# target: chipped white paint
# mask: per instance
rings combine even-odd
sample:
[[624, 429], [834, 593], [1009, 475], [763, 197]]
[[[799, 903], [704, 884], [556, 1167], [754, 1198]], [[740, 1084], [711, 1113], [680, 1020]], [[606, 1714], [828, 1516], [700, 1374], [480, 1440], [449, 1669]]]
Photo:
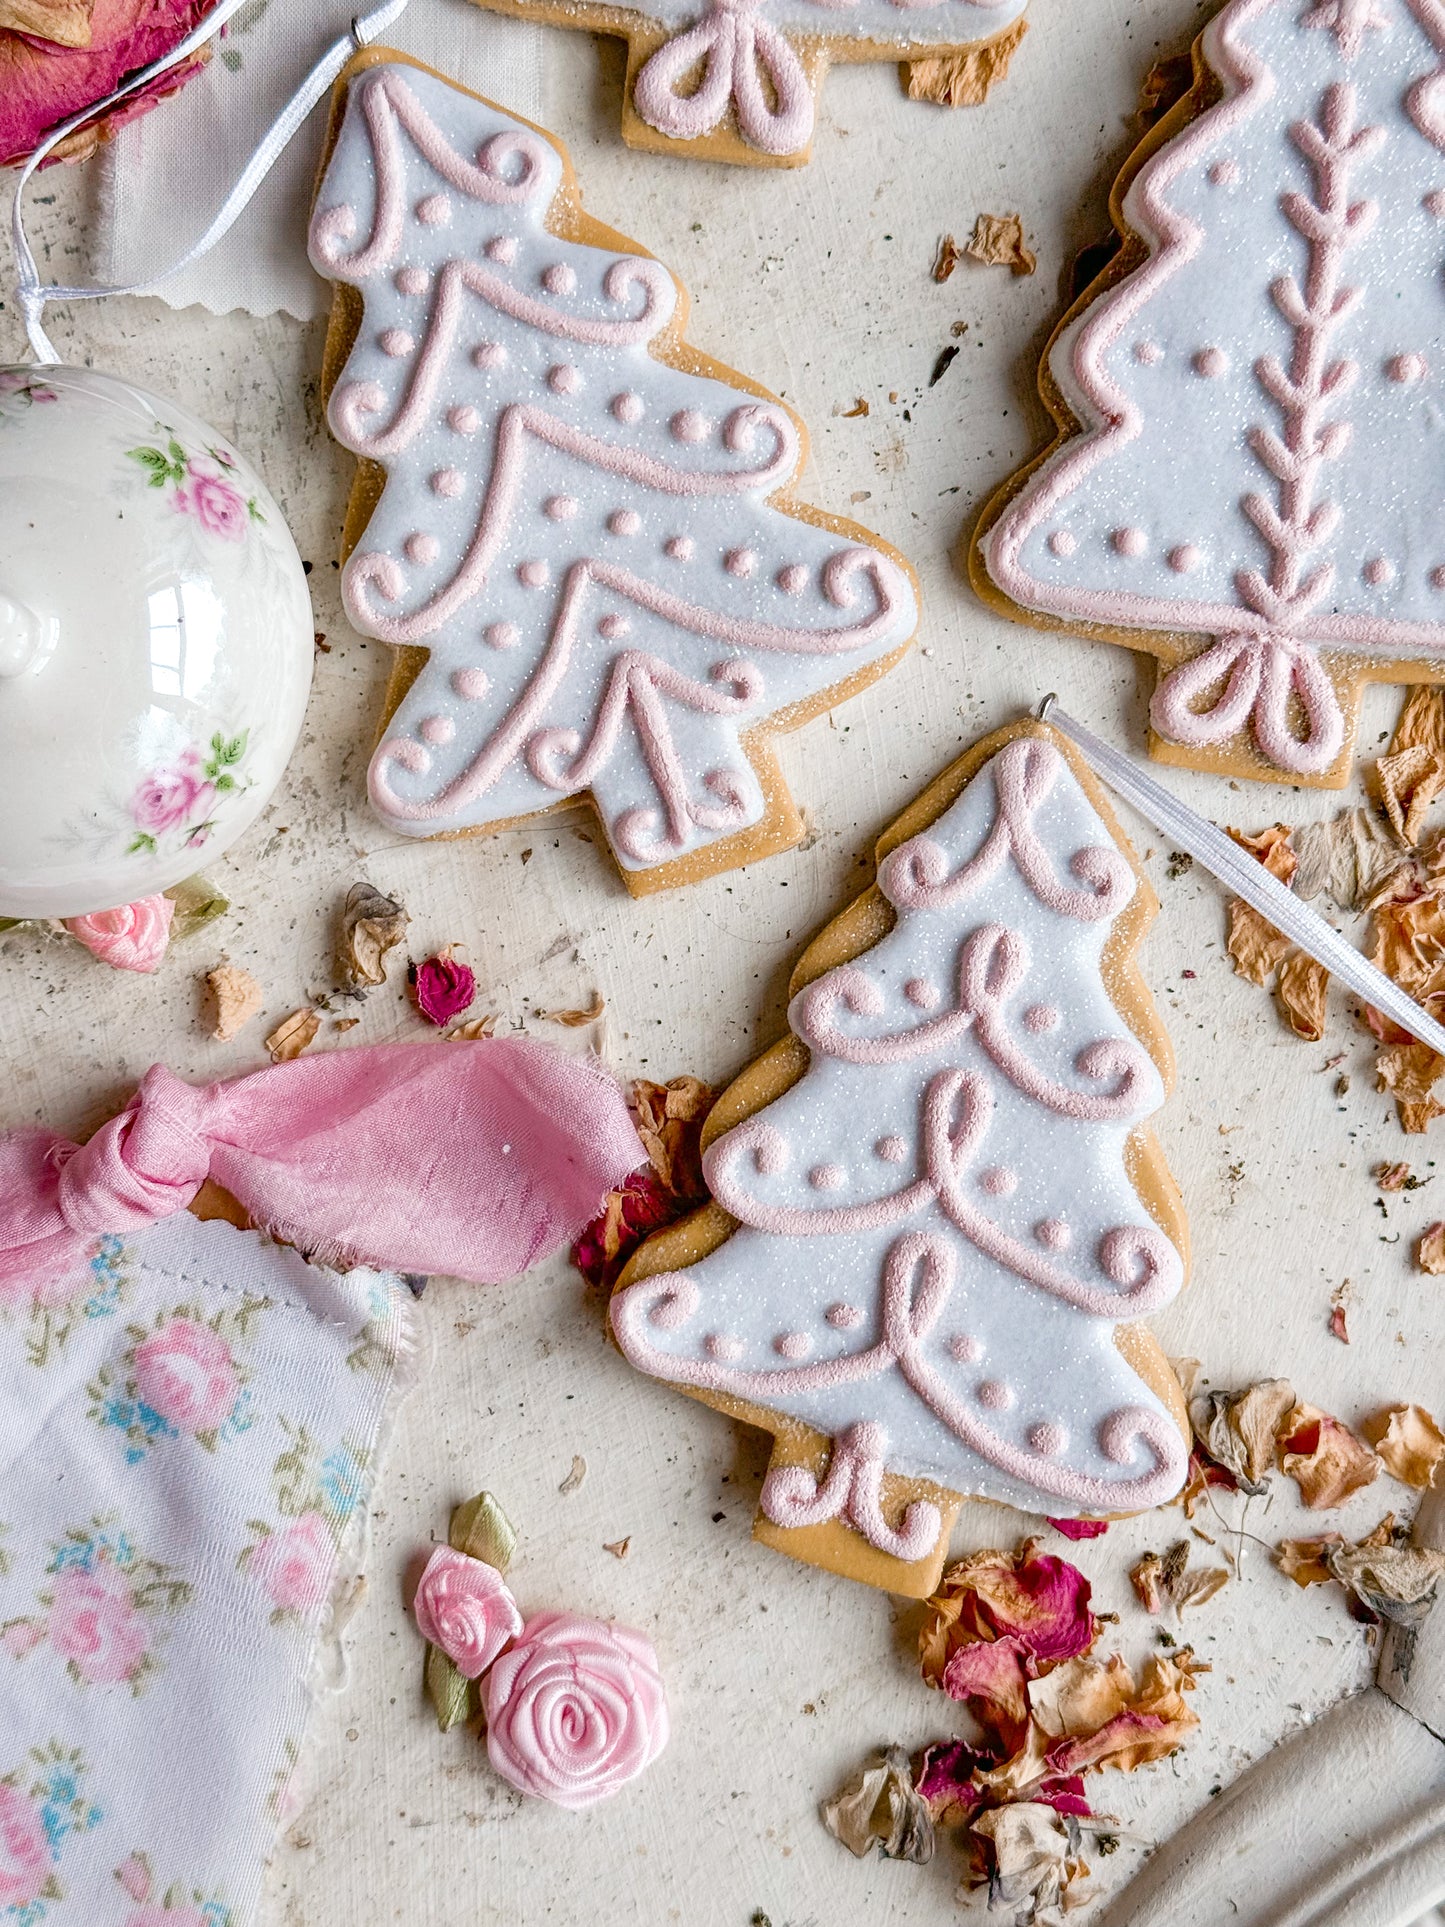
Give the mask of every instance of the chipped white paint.
[[[627, 1071], [729, 1075], [782, 1029], [785, 975], [802, 939], [852, 893], [870, 840], [962, 745], [1047, 689], [1116, 740], [1142, 738], [1142, 690], [1126, 656], [996, 621], [960, 585], [949, 552], [966, 519], [1044, 430], [1031, 378], [1075, 248], [1094, 238], [1142, 73], [1195, 24], [1194, 0], [1033, 0], [1033, 27], [1007, 84], [984, 109], [953, 115], [904, 101], [884, 68], [835, 71], [809, 169], [765, 174], [631, 155], [616, 140], [620, 56], [601, 85], [584, 37], [551, 35], [551, 124], [571, 141], [590, 209], [652, 247], [689, 283], [697, 344], [785, 393], [814, 431], [806, 498], [860, 515], [920, 566], [925, 645], [889, 679], [782, 745], [790, 787], [812, 812], [813, 846], [675, 896], [629, 901], [582, 817], [559, 818], [482, 842], [400, 845], [368, 816], [361, 783], [390, 653], [349, 633], [338, 612], [332, 555], [351, 472], [316, 411], [320, 330], [127, 303], [54, 324], [70, 352], [174, 394], [255, 456], [309, 559], [323, 653], [301, 746], [270, 814], [218, 867], [237, 909], [148, 982], [111, 977], [71, 946], [0, 936], [0, 1049], [6, 1122], [94, 1123], [156, 1056], [195, 1078], [255, 1067], [265, 1031], [327, 981], [331, 917], [357, 874], [408, 901], [414, 948], [462, 940], [504, 1025], [604, 993], [606, 1050]], [[765, 1447], [706, 1409], [629, 1374], [563, 1263], [499, 1291], [437, 1284], [426, 1306], [437, 1362], [403, 1416], [384, 1489], [367, 1601], [353, 1623], [350, 1683], [322, 1717], [314, 1799], [279, 1850], [267, 1927], [425, 1927], [743, 1926], [952, 1920], [958, 1862], [946, 1845], [929, 1868], [854, 1861], [821, 1830], [815, 1806], [876, 1741], [919, 1742], [950, 1730], [950, 1710], [911, 1670], [914, 1613], [749, 1542]], [[1313, 1401], [1354, 1420], [1394, 1397], [1439, 1404], [1445, 1291], [1410, 1268], [1410, 1240], [1445, 1209], [1445, 1139], [1401, 1139], [1342, 1006], [1318, 1048], [1284, 1035], [1266, 998], [1229, 974], [1217, 892], [1197, 871], [1170, 879], [1167, 849], [1138, 829], [1165, 910], [1142, 957], [1179, 1051], [1179, 1086], [1159, 1126], [1193, 1218], [1194, 1281], [1158, 1326], [1169, 1351], [1201, 1357], [1217, 1384], [1286, 1371]], [[521, 1529], [514, 1581], [525, 1609], [567, 1603], [649, 1627], [664, 1658], [677, 1721], [671, 1752], [636, 1789], [582, 1819], [513, 1798], [465, 1732], [440, 1737], [421, 1700], [419, 1644], [398, 1603], [403, 1570], [459, 1500], [487, 1483]], [[1175, 1762], [1095, 1785], [1127, 1837], [1095, 1870], [1101, 1894], [1118, 1895], [1152, 1844], [1221, 1809], [1210, 1795], [1371, 1679], [1374, 1661], [1335, 1589], [1289, 1586], [1258, 1543], [1321, 1526], [1281, 1489], [1243, 1514], [1241, 1537], [1200, 1519], [1244, 1571], [1182, 1629], [1214, 1668], [1195, 1696], [1202, 1728]], [[1155, 1641], [1125, 1577], [1134, 1558], [1185, 1530], [1178, 1512], [1124, 1523], [1078, 1551], [1118, 1645], [1137, 1661]], [[1032, 280], [964, 263], [942, 287], [928, 279], [939, 234], [1018, 208], [1041, 263]], [[266, 1013], [230, 1046], [205, 1039], [196, 977], [225, 951], [266, 985]], [[1336, 804], [1174, 772], [1178, 791], [1213, 816], [1249, 826]], [[86, 181], [56, 170], [35, 219], [53, 271], [75, 271]], [[1370, 1697], [1341, 1718], [1369, 1720], [1382, 1759], [1434, 1756], [1416, 1714]], [[1441, 1158], [1441, 1180], [1377, 1206], [1367, 1171], [1378, 1158]], [[419, 1034], [397, 979], [363, 1005], [352, 1043]], [[1357, 1536], [1412, 1497], [1383, 1478], [1329, 1523]], [[1012, 1542], [1031, 1522], [981, 1507], [965, 1514], [958, 1543]], [[1348, 1348], [1326, 1332], [1331, 1290], [1351, 1278]], [[1327, 1782], [1340, 1824], [1368, 1789], [1344, 1770]], [[1361, 745], [1389, 726], [1396, 698], [1370, 694]], [[1310, 1866], [1309, 1838], [1282, 1832], [1282, 1855]], [[580, 1491], [557, 1492], [576, 1452], [590, 1467]], [[961, 351], [934, 387], [928, 381], [946, 344]], [[0, 354], [20, 346], [7, 303]], [[1158, 1918], [1214, 1923], [1208, 1908]], [[604, 1547], [630, 1534], [625, 1563]]]

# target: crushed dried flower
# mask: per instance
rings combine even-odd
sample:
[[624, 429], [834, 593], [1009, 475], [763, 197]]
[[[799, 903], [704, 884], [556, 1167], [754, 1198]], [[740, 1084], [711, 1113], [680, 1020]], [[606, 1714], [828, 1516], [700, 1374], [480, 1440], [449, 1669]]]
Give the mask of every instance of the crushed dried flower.
[[1226, 1471], [1235, 1484], [1250, 1497], [1264, 1493], [1267, 1479], [1275, 1464], [1277, 1431], [1296, 1402], [1293, 1385], [1283, 1378], [1256, 1382], [1240, 1392], [1212, 1392], [1191, 1402], [1190, 1417], [1197, 1441], [1211, 1460]]
[[1021, 218], [1017, 213], [997, 215], [982, 213], [977, 216], [974, 230], [964, 249], [967, 255], [987, 265], [1008, 266], [1015, 275], [1032, 275], [1036, 268], [1036, 257], [1026, 244]]
[[222, 963], [207, 973], [204, 980], [207, 990], [208, 1012], [212, 1036], [219, 1041], [232, 1041], [249, 1021], [259, 1013], [263, 1005], [263, 993], [260, 985], [251, 973], [236, 965]]
[[867, 399], [861, 396], [856, 398], [853, 404], [850, 408], [841, 411], [843, 418], [848, 419], [869, 417], [870, 411], [870, 405]]
[[265, 1038], [265, 1047], [275, 1063], [291, 1061], [304, 1052], [314, 1041], [320, 1029], [321, 1019], [319, 1013], [308, 1007], [302, 1007], [286, 1018]]
[[1319, 1041], [1324, 1034], [1329, 973], [1325, 967], [1301, 949], [1295, 949], [1285, 957], [1279, 967], [1276, 995], [1281, 1012], [1291, 1031], [1307, 1041]]
[[1411, 1040], [1386, 1044], [1376, 1055], [1377, 1089], [1394, 1093], [1401, 1129], [1408, 1134], [1423, 1134], [1431, 1120], [1445, 1111], [1445, 1106], [1433, 1094], [1433, 1087], [1445, 1070], [1445, 1058], [1436, 1053], [1426, 1044]]
[[1332, 1508], [1377, 1479], [1381, 1462], [1343, 1423], [1304, 1401], [1297, 1404], [1282, 1424], [1278, 1441], [1280, 1467], [1299, 1487], [1304, 1504], [1312, 1509]]
[[919, 1636], [920, 1670], [928, 1684], [944, 1687], [946, 1670], [956, 1652], [976, 1642], [1016, 1639], [1018, 1652], [1039, 1666], [1088, 1651], [1098, 1636], [1099, 1623], [1089, 1608], [1091, 1588], [1080, 1570], [1058, 1556], [1037, 1553], [1040, 1541], [1030, 1537], [1011, 1554], [991, 1549], [971, 1554], [946, 1572], [940, 1591], [928, 1600], [928, 1613]]
[[1182, 1695], [1194, 1689], [1197, 1675], [1210, 1669], [1194, 1660], [1192, 1649], [1183, 1646], [1170, 1655], [1150, 1655], [1137, 1681], [1123, 1657], [1115, 1653], [1102, 1663], [1086, 1657], [1070, 1659], [1030, 1689], [1030, 1701], [1038, 1726], [1054, 1743], [1045, 1750], [1049, 1769], [1058, 1774], [1071, 1774], [1101, 1765], [1128, 1771], [1170, 1754], [1199, 1722]]
[[1274, 1548], [1274, 1560], [1281, 1571], [1301, 1588], [1330, 1582], [1334, 1577], [1329, 1564], [1330, 1554], [1347, 1543], [1339, 1532], [1329, 1532], [1313, 1538], [1289, 1539], [1280, 1541]]
[[1342, 1303], [1335, 1303], [1331, 1308], [1328, 1320], [1328, 1328], [1332, 1336], [1346, 1344], [1350, 1343], [1346, 1321], [1346, 1306]]
[[596, 1021], [605, 1014], [606, 1004], [600, 992], [594, 991], [589, 1006], [585, 1008], [564, 1008], [537, 1011], [539, 1020], [556, 1023], [565, 1027], [580, 1028]]
[[579, 1489], [586, 1477], [588, 1468], [586, 1459], [580, 1455], [574, 1455], [568, 1472], [557, 1488], [560, 1495], [567, 1496]]
[[1189, 1542], [1177, 1541], [1162, 1557], [1151, 1551], [1147, 1552], [1130, 1572], [1130, 1579], [1141, 1602], [1150, 1614], [1158, 1614], [1168, 1605], [1178, 1617], [1187, 1606], [1203, 1604], [1227, 1583], [1230, 1574], [1222, 1567], [1189, 1567]]
[[937, 284], [945, 282], [950, 278], [963, 254], [952, 234], [945, 234], [940, 238], [932, 270], [932, 277]]
[[1362, 806], [1347, 810], [1331, 821], [1307, 823], [1294, 830], [1291, 841], [1297, 862], [1294, 884], [1295, 893], [1308, 900], [1324, 892], [1345, 912], [1359, 911], [1380, 892], [1392, 877], [1407, 869], [1406, 860], [1388, 828], [1373, 811]]
[[1381, 1192], [1392, 1193], [1403, 1191], [1409, 1184], [1411, 1176], [1411, 1168], [1408, 1163], [1398, 1162], [1393, 1163], [1381, 1162], [1375, 1166], [1372, 1174]]
[[1445, 1275], [1445, 1222], [1436, 1222], [1429, 1226], [1418, 1241], [1416, 1249], [1416, 1262], [1418, 1270], [1430, 1275]]
[[438, 953], [411, 967], [409, 981], [415, 1003], [420, 1014], [439, 1028], [450, 1024], [470, 1007], [476, 996], [476, 981], [473, 969], [454, 954], [453, 946], [446, 946]]
[[827, 1830], [857, 1857], [865, 1857], [876, 1845], [885, 1857], [926, 1864], [932, 1859], [935, 1846], [934, 1824], [927, 1802], [915, 1791], [910, 1757], [901, 1747], [891, 1746], [874, 1755], [835, 1796], [821, 1804], [821, 1817]]
[[1445, 1454], [1445, 1435], [1430, 1414], [1417, 1404], [1396, 1404], [1374, 1415], [1360, 1428], [1389, 1474], [1404, 1484], [1418, 1490], [1425, 1490], [1434, 1484], [1437, 1471]]
[[498, 1020], [496, 1013], [488, 1013], [480, 1017], [471, 1018], [452, 1026], [446, 1033], [447, 1041], [472, 1041], [492, 1037]]
[[341, 914], [336, 954], [336, 980], [344, 990], [361, 990], [385, 983], [387, 954], [402, 940], [410, 919], [402, 903], [383, 894], [363, 880], [350, 887]]

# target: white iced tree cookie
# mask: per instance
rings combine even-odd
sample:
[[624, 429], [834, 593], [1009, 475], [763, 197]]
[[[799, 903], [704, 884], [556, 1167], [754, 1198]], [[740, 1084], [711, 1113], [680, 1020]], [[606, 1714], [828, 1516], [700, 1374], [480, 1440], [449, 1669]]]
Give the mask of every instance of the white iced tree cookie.
[[[959, 1495], [975, 1494], [1051, 1514], [1132, 1511], [1167, 1501], [1183, 1482], [1188, 1453], [1153, 1340], [1118, 1330], [1169, 1301], [1182, 1281], [1182, 1220], [1156, 1148], [1140, 1127], [1162, 1100], [1167, 1047], [1127, 958], [1153, 900], [1050, 731], [1028, 724], [982, 746], [971, 781], [945, 777], [910, 815], [927, 826], [886, 840], [876, 888], [813, 946], [794, 981], [789, 1039], [719, 1103], [725, 1127], [704, 1152], [711, 1214], [646, 1246], [612, 1301], [612, 1328], [630, 1362], [786, 1435], [789, 1425], [833, 1441], [826, 1467], [783, 1451], [762, 1487], [761, 1510], [786, 1548], [790, 1531], [834, 1522], [850, 1530], [815, 1557], [841, 1567], [850, 1534], [904, 1567], [924, 1563], [918, 1587], [883, 1566], [881, 1583], [925, 1591]], [[885, 1473], [932, 1489], [897, 1490], [885, 1501]]]
[[313, 261], [343, 286], [329, 350], [329, 419], [338, 438], [365, 460], [353, 504], [342, 596], [353, 623], [401, 650], [388, 723], [369, 770], [371, 801], [391, 828], [418, 837], [494, 827], [589, 792], [630, 888], [647, 889], [736, 865], [799, 840], [803, 828], [766, 742], [889, 668], [914, 632], [918, 602], [907, 565], [857, 527], [793, 503], [786, 493], [804, 457], [802, 427], [780, 402], [692, 350], [681, 340], [687, 299], [665, 267], [583, 216], [564, 154], [541, 133], [423, 69], [373, 54], [354, 65], [343, 119], [318, 194], [310, 238]]
[[623, 105], [622, 136], [632, 146], [745, 164], [795, 166], [809, 160], [819, 91], [830, 62], [895, 61], [907, 67], [910, 96], [957, 105], [978, 104], [1005, 73], [1024, 30], [1025, 0], [641, 0], [634, 7], [605, 0], [478, 0], [481, 4], [518, 17], [622, 36], [629, 42]]
[[1125, 248], [1053, 339], [1040, 383], [1061, 428], [1055, 448], [984, 514], [975, 579], [1016, 613], [1153, 651], [1164, 663], [1150, 718], [1169, 759], [1340, 784], [1346, 780], [1362, 680], [1433, 680], [1445, 675], [1445, 462], [1438, 427], [1445, 382], [1445, 14], [1438, 0], [1231, 0], [1201, 37], [1197, 88], [1120, 184]]

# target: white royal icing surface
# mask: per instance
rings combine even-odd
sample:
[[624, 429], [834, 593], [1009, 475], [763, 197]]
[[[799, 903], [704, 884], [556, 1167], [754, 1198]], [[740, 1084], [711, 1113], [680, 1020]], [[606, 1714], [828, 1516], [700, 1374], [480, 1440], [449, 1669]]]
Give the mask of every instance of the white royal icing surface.
[[675, 314], [679, 290], [661, 263], [557, 238], [545, 224], [563, 175], [559, 152], [513, 118], [412, 67], [379, 66], [353, 84], [341, 133], [318, 196], [310, 249], [318, 269], [363, 291], [365, 319], [330, 402], [330, 424], [345, 446], [386, 466], [386, 487], [342, 579], [347, 613], [363, 632], [431, 652], [372, 759], [371, 799], [392, 828], [416, 836], [488, 825], [591, 789], [620, 863], [634, 870], [669, 860], [758, 822], [765, 803], [738, 736], [897, 649], [912, 634], [918, 610], [909, 576], [889, 558], [771, 506], [800, 463], [797, 428], [782, 406], [660, 362], [649, 347]]
[[[1022, 606], [1096, 623], [1217, 635], [1216, 647], [1164, 680], [1153, 718], [1163, 734], [1192, 745], [1221, 740], [1249, 721], [1267, 757], [1301, 774], [1327, 768], [1343, 740], [1338, 706], [1315, 657], [1318, 645], [1379, 657], [1445, 656], [1445, 275], [1445, 10], [1437, 0], [1233, 0], [1209, 26], [1202, 46], [1225, 94], [1139, 170], [1123, 203], [1127, 224], [1150, 244], [1150, 260], [1089, 306], [1056, 341], [1048, 366], [1085, 430], [1048, 460], [991, 529], [984, 550], [992, 578]], [[1305, 712], [1291, 724], [1291, 692]]]
[[[1163, 1502], [1183, 1483], [1185, 1446], [1172, 1420], [1114, 1344], [1119, 1318], [1131, 1318], [1168, 1301], [1182, 1279], [1179, 1255], [1148, 1216], [1125, 1168], [1126, 1140], [1163, 1099], [1159, 1069], [1124, 1024], [1102, 980], [1101, 960], [1112, 924], [1138, 887], [1127, 863], [1058, 751], [1043, 738], [1016, 739], [985, 766], [937, 823], [881, 866], [879, 884], [899, 912], [895, 929], [853, 964], [830, 972], [792, 1000], [790, 1026], [810, 1046], [811, 1065], [800, 1083], [711, 1146], [704, 1162], [712, 1194], [741, 1222], [725, 1243], [686, 1270], [642, 1280], [612, 1301], [614, 1330], [640, 1368], [663, 1378], [730, 1393], [797, 1418], [842, 1443], [856, 1498], [859, 1476], [875, 1464], [1044, 1512], [1126, 1509]], [[880, 1521], [861, 1519], [840, 1478], [832, 1514], [789, 1474], [771, 1509], [781, 1524], [840, 1513], [886, 1549], [920, 1557], [933, 1541], [905, 1521], [902, 1546]], [[935, 1134], [940, 1116], [962, 1140], [949, 1157]]]

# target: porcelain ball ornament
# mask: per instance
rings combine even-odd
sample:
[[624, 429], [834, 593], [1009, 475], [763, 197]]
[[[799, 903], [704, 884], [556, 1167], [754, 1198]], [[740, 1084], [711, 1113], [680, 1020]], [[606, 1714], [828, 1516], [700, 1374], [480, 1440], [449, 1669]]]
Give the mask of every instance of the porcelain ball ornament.
[[305, 571], [281, 513], [253, 468], [220, 435], [178, 405], [112, 376], [81, 368], [45, 365], [0, 368], [0, 916], [70, 918], [134, 902], [177, 884], [229, 846], [255, 821], [276, 787], [299, 734], [311, 681], [314, 631]]

